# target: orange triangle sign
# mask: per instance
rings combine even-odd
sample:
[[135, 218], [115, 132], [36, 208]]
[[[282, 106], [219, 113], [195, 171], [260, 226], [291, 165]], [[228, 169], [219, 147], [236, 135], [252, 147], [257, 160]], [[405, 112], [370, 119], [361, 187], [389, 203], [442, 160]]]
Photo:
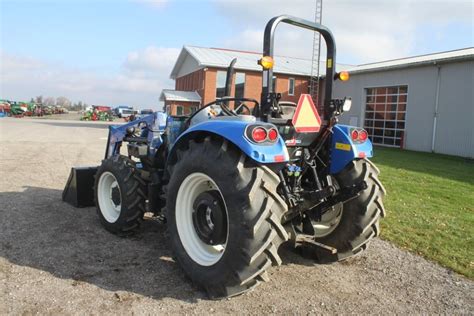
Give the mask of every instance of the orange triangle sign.
[[319, 132], [321, 125], [321, 119], [315, 106], [313, 102], [310, 94], [301, 94], [294, 116], [292, 120], [292, 123], [295, 128], [297, 133], [306, 133]]

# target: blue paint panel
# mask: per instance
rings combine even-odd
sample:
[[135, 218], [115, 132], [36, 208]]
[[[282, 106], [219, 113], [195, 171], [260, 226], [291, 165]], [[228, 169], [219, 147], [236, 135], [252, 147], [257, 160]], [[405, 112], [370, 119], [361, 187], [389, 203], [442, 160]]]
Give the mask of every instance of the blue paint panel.
[[238, 120], [232, 121], [227, 121], [211, 120], [196, 125], [188, 129], [180, 136], [176, 142], [177, 143], [189, 133], [201, 131], [213, 133], [221, 136], [234, 144], [239, 148], [247, 155], [256, 161], [263, 164], [268, 163], [275, 163], [275, 156], [283, 156], [283, 160], [277, 162], [287, 162], [289, 159], [288, 151], [281, 136], [275, 144], [267, 145], [262, 145], [254, 144], [247, 140], [244, 135], [245, 129], [248, 125], [256, 124]]
[[149, 154], [154, 155], [156, 151], [162, 143], [161, 134], [165, 131], [167, 115], [161, 112], [155, 112], [155, 113], [145, 116], [125, 124], [109, 126], [109, 133], [107, 154], [106, 159], [114, 155], [118, 154], [118, 147], [117, 145], [121, 143], [126, 135], [127, 128], [137, 126], [142, 122], [147, 124], [149, 128], [143, 130], [141, 136], [146, 138], [151, 145]]
[[[347, 164], [353, 160], [358, 158], [362, 158], [361, 156], [369, 158], [373, 156], [373, 147], [371, 142], [368, 138], [364, 143], [360, 144], [352, 142], [350, 135], [350, 129], [355, 127], [344, 125], [337, 124], [333, 127], [333, 131], [331, 147], [331, 158], [330, 173], [333, 174], [340, 172]], [[344, 144], [348, 144], [351, 148], [349, 150], [337, 149], [336, 147], [336, 143]]]

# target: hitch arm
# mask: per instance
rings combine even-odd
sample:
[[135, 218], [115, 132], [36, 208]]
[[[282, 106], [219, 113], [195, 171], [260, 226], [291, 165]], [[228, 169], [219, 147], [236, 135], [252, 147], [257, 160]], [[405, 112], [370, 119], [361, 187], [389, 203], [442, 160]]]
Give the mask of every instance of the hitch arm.
[[342, 188], [339, 193], [330, 198], [326, 201], [314, 207], [310, 211], [314, 210], [315, 208], [319, 208], [320, 216], [329, 210], [333, 206], [339, 203], [345, 203], [353, 199], [358, 197], [362, 191], [368, 188], [366, 181], [362, 181], [361, 183], [348, 187]]

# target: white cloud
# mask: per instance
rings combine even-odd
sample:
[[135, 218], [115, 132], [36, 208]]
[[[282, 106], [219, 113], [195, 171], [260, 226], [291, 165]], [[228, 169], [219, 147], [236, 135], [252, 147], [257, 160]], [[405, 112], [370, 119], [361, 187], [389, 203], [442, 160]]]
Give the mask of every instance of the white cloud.
[[[420, 29], [438, 29], [450, 23], [463, 23], [467, 25], [472, 25], [473, 3], [469, 0], [446, 1], [430, 0], [421, 1], [409, 0], [392, 1], [388, 0], [333, 1], [323, 0], [323, 24], [328, 26], [332, 31], [336, 39], [339, 61], [355, 63], [373, 62], [386, 59], [404, 57], [411, 55], [420, 39], [415, 37]], [[286, 1], [240, 0], [238, 1], [215, 1], [216, 6], [221, 14], [234, 23], [236, 35], [232, 38], [223, 40], [223, 44], [232, 48], [262, 51], [263, 30], [267, 21], [272, 17], [283, 14], [292, 15], [314, 21], [315, 1], [306, 1], [300, 0]], [[307, 32], [282, 24], [276, 32], [276, 53], [286, 55], [310, 58], [312, 50], [312, 35]], [[430, 40], [436, 40], [436, 32], [434, 32]], [[243, 31], [237, 31], [242, 25], [246, 25]]]
[[134, 51], [129, 53], [123, 66], [127, 73], [137, 76], [153, 76], [160, 72], [168, 71], [168, 76], [171, 71], [171, 68], [175, 63], [181, 49], [173, 48], [167, 48], [150, 46], [140, 51]]
[[142, 107], [152, 107], [157, 108], [159, 95], [162, 89], [173, 87], [174, 83], [168, 78], [172, 67], [179, 53], [179, 48], [148, 47], [142, 50], [129, 53], [118, 72], [114, 74], [104, 75], [98, 72], [74, 68], [21, 56], [16, 56], [0, 51], [0, 94], [2, 98], [17, 100], [27, 100], [38, 95], [51, 96], [57, 96], [64, 95], [74, 101], [82, 101], [91, 104], [108, 104], [112, 105], [127, 104]]

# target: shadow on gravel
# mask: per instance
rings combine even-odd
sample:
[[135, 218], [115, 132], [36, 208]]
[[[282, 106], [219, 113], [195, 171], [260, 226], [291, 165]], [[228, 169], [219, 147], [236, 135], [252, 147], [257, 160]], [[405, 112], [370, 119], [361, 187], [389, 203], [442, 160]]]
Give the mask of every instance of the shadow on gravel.
[[24, 192], [0, 192], [0, 255], [13, 264], [30, 267], [48, 272], [57, 277], [70, 280], [71, 286], [80, 286], [84, 283], [89, 283], [110, 291], [128, 291], [157, 299], [168, 297], [190, 302], [206, 298], [202, 292], [193, 288], [176, 263], [172, 260], [164, 225], [151, 221], [145, 221], [137, 235], [129, 238], [120, 238], [105, 231], [100, 225], [95, 212], [95, 208], [75, 208], [61, 201], [61, 190], [33, 187], [26, 187]]
[[[169, 248], [165, 225], [150, 220], [144, 221], [138, 233], [132, 237], [122, 238], [109, 233], [100, 225], [94, 207], [84, 208], [75, 208], [61, 201], [61, 190], [34, 187], [26, 187], [23, 192], [0, 192], [0, 255], [13, 264], [42, 270], [62, 279], [69, 279], [71, 286], [80, 286], [85, 282], [107, 290], [132, 292], [157, 299], [169, 297], [193, 303], [199, 299], [207, 299], [204, 293], [193, 287], [180, 268], [171, 258], [172, 254]], [[280, 251], [284, 264], [315, 265], [315, 261], [300, 256], [297, 251], [284, 244]]]

